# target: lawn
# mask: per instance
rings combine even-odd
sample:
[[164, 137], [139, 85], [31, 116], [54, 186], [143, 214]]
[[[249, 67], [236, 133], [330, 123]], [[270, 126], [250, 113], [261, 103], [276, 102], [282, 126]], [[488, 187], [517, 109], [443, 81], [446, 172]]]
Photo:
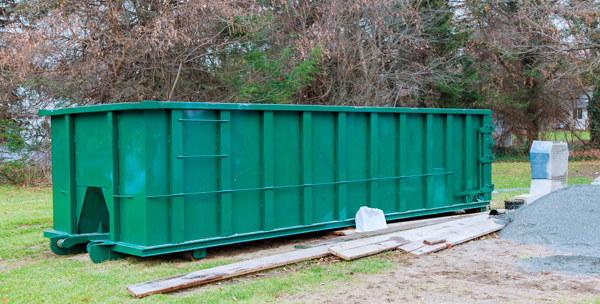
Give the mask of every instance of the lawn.
[[[539, 140], [554, 141], [567, 141], [565, 142], [579, 141], [578, 136], [582, 140], [590, 140], [590, 131], [574, 131], [577, 136], [573, 136], [573, 133], [568, 131], [556, 131], [554, 132], [548, 132], [544, 134], [544, 138], [542, 140], [542, 133], [539, 134]], [[516, 135], [513, 135], [513, 141], [517, 139]]]
[[[95, 264], [84, 254], [69, 256], [56, 256], [49, 251], [47, 240], [42, 235], [42, 231], [52, 227], [51, 188], [0, 186], [0, 297], [2, 303], [83, 302], [119, 303], [134, 300], [123, 287], [131, 284], [231, 263], [237, 260], [217, 255], [197, 262], [185, 262], [173, 256], [165, 256], [144, 259], [133, 257], [122, 260]], [[397, 260], [404, 257], [395, 252], [388, 252], [376, 256], [349, 262], [331, 263], [303, 262], [291, 267], [296, 271], [280, 268], [264, 272], [266, 278], [256, 279], [251, 276], [226, 281], [220, 286], [213, 282], [202, 292], [154, 295], [135, 302], [206, 302], [217, 303], [238, 301], [251, 303], [276, 302], [284, 295], [326, 290], [357, 279], [351, 273], [375, 273], [393, 268]], [[493, 167], [493, 181], [497, 189], [529, 187], [529, 163], [495, 163]], [[592, 162], [574, 162], [570, 164], [570, 183], [590, 183], [600, 170], [600, 161]], [[493, 195], [494, 204], [500, 204], [503, 200], [527, 191], [503, 192]]]
[[[526, 162], [518, 162], [514, 163], [494, 163], [492, 166], [492, 179], [495, 189], [508, 189], [529, 188], [531, 179], [530, 164]], [[582, 161], [578, 162], [569, 162], [569, 174], [568, 185], [579, 184], [590, 184], [596, 177], [600, 176], [600, 161]], [[515, 196], [520, 194], [529, 193], [529, 190], [516, 190], [514, 191], [501, 191], [500, 193], [492, 195], [492, 208], [504, 208], [504, 200], [510, 199]]]
[[[214, 255], [210, 258], [195, 262], [184, 261], [176, 256], [165, 256], [144, 259], [133, 257], [122, 260], [93, 264], [86, 254], [67, 256], [57, 256], [49, 251], [48, 242], [42, 235], [42, 231], [52, 227], [51, 188], [24, 188], [8, 186], [0, 186], [0, 298], [3, 303], [76, 303], [83, 302], [119, 303], [133, 300], [124, 287], [128, 285], [145, 281], [233, 263], [235, 260]], [[280, 296], [315, 290], [322, 291], [355, 280], [354, 274], [365, 273], [375, 273], [390, 269], [397, 263], [393, 259], [404, 258], [394, 251], [364, 259], [333, 264], [311, 261], [300, 263], [292, 267], [295, 271], [285, 270], [281, 267], [275, 270], [267, 271], [270, 277], [232, 284], [238, 279], [229, 280], [217, 288], [211, 288], [198, 293], [155, 295], [136, 301], [141, 303], [152, 302], [188, 303], [193, 302], [227, 303], [236, 301], [253, 303], [276, 302]], [[217, 282], [209, 285], [216, 287]]]

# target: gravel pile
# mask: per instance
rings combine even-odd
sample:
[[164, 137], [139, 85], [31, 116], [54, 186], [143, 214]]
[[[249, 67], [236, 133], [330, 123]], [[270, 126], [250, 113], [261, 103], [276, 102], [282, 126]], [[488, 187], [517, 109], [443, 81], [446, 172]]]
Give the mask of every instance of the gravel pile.
[[582, 263], [589, 266], [584, 267], [574, 266], [570, 268], [569, 272], [577, 272], [573, 269], [586, 268], [582, 273], [600, 273], [600, 266], [597, 261], [584, 256], [600, 257], [600, 186], [594, 185], [574, 185], [556, 191], [542, 197], [530, 204], [500, 216], [498, 223], [507, 224], [507, 226], [499, 232], [500, 237], [519, 243], [546, 245], [551, 249], [580, 255], [570, 256], [552, 257], [541, 259], [526, 259], [528, 266], [536, 271], [541, 270], [557, 270], [567, 264], [578, 265]]
[[596, 275], [600, 273], [600, 257], [584, 256], [574, 256], [556, 255], [543, 258], [533, 258], [527, 259], [519, 266], [529, 272], [558, 271], [574, 274]]

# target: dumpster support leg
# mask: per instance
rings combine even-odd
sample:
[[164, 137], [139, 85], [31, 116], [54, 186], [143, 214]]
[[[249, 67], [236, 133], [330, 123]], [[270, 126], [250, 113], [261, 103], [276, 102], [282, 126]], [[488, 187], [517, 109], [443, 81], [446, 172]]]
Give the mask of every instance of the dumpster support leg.
[[194, 262], [195, 261], [199, 260], [207, 256], [207, 250], [205, 249], [197, 249], [199, 250], [195, 250], [191, 251], [191, 258]]
[[89, 252], [90, 258], [94, 263], [101, 263], [108, 260], [111, 261], [116, 260], [127, 257], [127, 255], [122, 253], [117, 252], [110, 249], [115, 245], [110, 243], [100, 242], [90, 242], [87, 246], [87, 251]]

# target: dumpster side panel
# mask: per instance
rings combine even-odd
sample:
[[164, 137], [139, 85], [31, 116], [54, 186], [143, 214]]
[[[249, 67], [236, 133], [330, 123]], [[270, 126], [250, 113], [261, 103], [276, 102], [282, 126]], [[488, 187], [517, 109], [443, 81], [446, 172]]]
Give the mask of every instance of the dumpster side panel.
[[[110, 219], [110, 240], [115, 251], [144, 256], [198, 249], [258, 239], [352, 225], [356, 213], [362, 205], [382, 209], [389, 220], [462, 209], [485, 207], [486, 203], [478, 201], [484, 187], [491, 182], [489, 130], [484, 127], [491, 123], [491, 115], [481, 111], [390, 109], [367, 109], [345, 108], [346, 112], [315, 107], [277, 107], [246, 105], [207, 105], [203, 108], [193, 104], [174, 103], [173, 107], [154, 104], [115, 112], [95, 111], [52, 116], [54, 181], [54, 232], [77, 235], [86, 200], [97, 202], [105, 199]], [[486, 200], [491, 197], [488, 186], [482, 195]], [[89, 223], [85, 231], [97, 229]]]
[[[274, 127], [273, 142], [274, 149], [273, 154], [274, 187], [277, 187], [301, 184], [301, 166], [300, 161], [301, 155], [301, 133], [300, 129], [301, 123], [301, 116], [300, 112], [274, 112], [273, 123]], [[302, 187], [290, 187], [288, 188], [280, 188], [274, 190], [274, 228], [282, 228], [292, 226], [298, 226], [302, 224], [302, 218], [301, 214], [302, 208], [301, 191]]]
[[[169, 119], [167, 111], [159, 110], [144, 110], [144, 148], [146, 161], [144, 170], [146, 181], [146, 195], [157, 195], [169, 193], [169, 153]], [[184, 231], [182, 226], [175, 226], [181, 231], [172, 231], [174, 225], [171, 224], [171, 219], [178, 217], [169, 214], [178, 210], [170, 210], [169, 198], [146, 199], [146, 233], [145, 237], [146, 241], [145, 246], [151, 246], [169, 243], [174, 243], [171, 239], [171, 233], [178, 233], [183, 235]], [[185, 210], [179, 210], [180, 213]]]
[[[231, 152], [231, 156], [232, 189], [255, 189], [261, 187], [261, 170], [262, 170], [260, 138], [261, 138], [261, 112], [257, 111], [231, 111]], [[247, 190], [245, 191], [237, 191], [232, 193], [232, 215], [231, 219], [234, 234], [244, 233], [258, 231], [262, 230], [261, 223], [261, 203], [262, 195], [261, 190]]]
[[[219, 155], [217, 140], [219, 123], [215, 121], [219, 119], [217, 112], [212, 110], [185, 110], [182, 117], [187, 120], [183, 122], [183, 154], [190, 156], [206, 156], [208, 157], [187, 158], [183, 159], [184, 165], [184, 193], [195, 193], [219, 190], [218, 181], [219, 176], [218, 165], [219, 157], [212, 157], [208, 155]], [[204, 194], [192, 195], [184, 197], [185, 221], [185, 241], [215, 237], [219, 236], [218, 216], [219, 194]]]
[[455, 196], [455, 193], [465, 190], [465, 161], [466, 163], [465, 155], [465, 119], [466, 115], [453, 115], [453, 117], [452, 150], [454, 157], [451, 161], [451, 169], [453, 180], [453, 184], [452, 199], [453, 205], [466, 203], [464, 197]]
[[147, 244], [147, 219], [146, 178], [145, 173], [146, 166], [145, 143], [146, 137], [144, 133], [145, 126], [144, 111], [127, 111], [119, 114], [118, 119], [119, 172], [119, 193], [123, 196], [133, 197], [131, 198], [122, 198], [120, 205], [120, 241], [137, 245], [143, 245]]
[[[360, 180], [368, 179], [367, 166], [368, 157], [367, 150], [367, 125], [368, 121], [365, 113], [347, 113], [347, 150], [347, 181]], [[349, 182], [347, 185], [347, 218], [354, 218], [359, 209], [367, 204], [367, 181], [361, 181], [359, 182]]]
[[[101, 112], [78, 115], [75, 120], [75, 161], [76, 183], [78, 188], [82, 188], [84, 194], [87, 187], [99, 187], [106, 188], [111, 186], [111, 172], [112, 167], [111, 160], [110, 129], [107, 131], [107, 114]], [[78, 210], [84, 198], [78, 196]]]
[[[444, 130], [444, 115], [431, 114], [432, 116], [432, 125], [433, 129], [429, 131], [428, 139], [430, 136], [431, 154], [431, 170], [427, 173], [444, 173], [448, 171], [445, 166], [444, 159], [445, 152], [444, 147], [444, 139], [445, 135]], [[445, 175], [435, 175], [429, 178], [432, 182], [432, 188], [430, 192], [432, 196], [431, 201], [431, 207], [436, 208], [444, 207], [448, 204], [447, 191], [446, 189], [447, 185], [447, 180]]]
[[[378, 165], [378, 178], [393, 177], [399, 176], [398, 167], [398, 147], [397, 143], [398, 137], [398, 126], [397, 128], [398, 115], [390, 113], [380, 113], [378, 116], [378, 127], [377, 132], [378, 142], [377, 157]], [[391, 213], [398, 212], [399, 194], [399, 179], [384, 179], [378, 181], [378, 200], [377, 204], [378, 208], [383, 210], [384, 213]]]
[[468, 184], [468, 187], [474, 190], [483, 187], [481, 178], [482, 178], [481, 171], [480, 173], [481, 168], [479, 165], [480, 150], [481, 144], [480, 139], [479, 141], [478, 131], [481, 126], [481, 115], [468, 115], [471, 119], [471, 128], [466, 130], [467, 134], [466, 135], [470, 144], [470, 150], [468, 153], [472, 156], [466, 159], [470, 162], [470, 171], [468, 171], [468, 175], [472, 177], [470, 180], [471, 184]]
[[334, 216], [335, 210], [335, 185], [331, 182], [335, 182], [335, 118], [334, 113], [328, 112], [313, 112], [312, 117], [312, 182], [319, 185], [312, 186], [312, 222], [317, 223], [326, 222], [335, 220]]
[[72, 163], [73, 157], [71, 153], [73, 150], [73, 144], [72, 140], [73, 130], [72, 115], [61, 115], [59, 116], [52, 116], [51, 121], [52, 143], [52, 155], [53, 173], [52, 177], [53, 183], [53, 219], [54, 230], [66, 233], [77, 233], [76, 228], [75, 203], [74, 164]]
[[[406, 166], [407, 170], [406, 175], [422, 175], [424, 172], [424, 134], [423, 115], [419, 114], [409, 114], [407, 117], [407, 144], [405, 148], [407, 152]], [[425, 181], [423, 176], [406, 177], [406, 189], [403, 189], [407, 197], [407, 211], [425, 209], [426, 205], [423, 185]]]
[[95, 113], [80, 114], [75, 116], [74, 141], [75, 154], [74, 158], [75, 166], [76, 200], [76, 208], [78, 223], [77, 227], [78, 233], [109, 232], [110, 218], [108, 211], [108, 204], [112, 202], [112, 198], [104, 195], [110, 195], [112, 187], [112, 126], [109, 126], [109, 121], [107, 113], [99, 112]]

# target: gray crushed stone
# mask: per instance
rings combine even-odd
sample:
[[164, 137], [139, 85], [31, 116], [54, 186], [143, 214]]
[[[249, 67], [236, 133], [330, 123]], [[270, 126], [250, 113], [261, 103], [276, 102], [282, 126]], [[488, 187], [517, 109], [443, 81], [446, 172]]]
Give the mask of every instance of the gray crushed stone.
[[528, 272], [557, 271], [573, 274], [595, 275], [600, 274], [600, 257], [584, 256], [577, 256], [556, 255], [542, 258], [532, 258], [524, 259], [519, 266]]
[[[537, 266], [530, 268], [536, 270], [544, 265], [544, 270], [557, 269], [564, 267], [565, 271], [574, 272], [578, 269], [584, 270], [577, 273], [591, 273], [592, 269], [597, 269], [600, 274], [600, 266], [593, 257], [600, 258], [600, 186], [592, 185], [573, 185], [550, 193], [523, 207], [499, 216], [497, 223], [508, 225], [499, 232], [500, 237], [517, 243], [545, 245], [551, 249], [564, 252], [579, 254], [574, 256], [563, 256], [565, 260], [560, 258], [528, 259], [527, 264]], [[564, 265], [580, 265], [578, 266], [565, 266]], [[587, 268], [582, 266], [583, 264], [588, 265]]]

